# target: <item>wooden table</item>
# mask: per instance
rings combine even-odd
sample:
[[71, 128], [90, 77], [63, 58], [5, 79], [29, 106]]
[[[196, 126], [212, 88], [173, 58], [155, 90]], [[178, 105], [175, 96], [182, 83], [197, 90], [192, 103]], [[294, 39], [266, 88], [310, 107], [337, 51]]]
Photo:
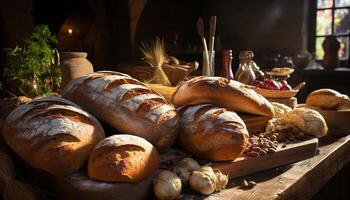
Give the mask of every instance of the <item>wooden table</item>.
[[[289, 165], [261, 172], [251, 175], [231, 180], [227, 189], [221, 192], [212, 194], [211, 196], [205, 197], [199, 197], [193, 194], [185, 194], [182, 199], [205, 199], [209, 200], [222, 199], [234, 199], [243, 200], [247, 199], [251, 200], [255, 199], [264, 200], [279, 199], [277, 200], [292, 199], [310, 199], [338, 172], [350, 161], [350, 135], [342, 137], [326, 137], [319, 140], [319, 152], [315, 157]], [[254, 180], [257, 184], [253, 189], [244, 189], [240, 188], [240, 183], [243, 178], [247, 180]]]

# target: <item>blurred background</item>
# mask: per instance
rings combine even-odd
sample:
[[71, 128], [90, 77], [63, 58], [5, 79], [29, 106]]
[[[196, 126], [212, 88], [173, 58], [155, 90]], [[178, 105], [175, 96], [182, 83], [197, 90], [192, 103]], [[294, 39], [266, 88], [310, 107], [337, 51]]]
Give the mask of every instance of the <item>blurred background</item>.
[[[196, 22], [199, 17], [203, 17], [207, 30], [209, 26], [209, 16], [217, 15], [217, 25], [215, 51], [217, 56], [216, 65], [219, 74], [221, 66], [220, 53], [222, 49], [233, 49], [233, 72], [237, 69], [239, 64], [238, 55], [241, 50], [252, 50], [255, 55], [254, 60], [262, 69], [280, 66], [289, 66], [298, 69], [291, 80], [292, 84], [302, 81], [307, 81], [309, 85], [299, 94], [301, 99], [309, 92], [316, 88], [325, 87], [331, 87], [347, 94], [350, 93], [346, 79], [349, 78], [349, 66], [350, 0], [271, 0], [267, 1], [255, 0], [238, 1], [224, 0], [143, 0], [53, 0], [49, 1], [41, 0], [2, 0], [0, 4], [0, 45], [1, 49], [23, 44], [23, 40], [29, 37], [35, 25], [46, 23], [58, 39], [57, 50], [62, 51], [82, 51], [88, 53], [88, 58], [92, 63], [95, 70], [109, 69], [114, 70], [121, 66], [126, 67], [140, 64], [141, 56], [139, 48], [141, 41], [149, 42], [157, 36], [164, 38], [168, 54], [174, 56], [183, 61], [199, 61], [201, 67], [202, 53], [201, 42], [196, 30]], [[326, 51], [336, 51], [338, 58], [337, 63], [327, 67], [328, 71], [318, 70], [303, 70], [311, 62], [311, 69], [322, 67], [325, 51], [322, 45], [328, 36]], [[2, 53], [0, 59], [0, 67], [4, 66], [6, 62]]]

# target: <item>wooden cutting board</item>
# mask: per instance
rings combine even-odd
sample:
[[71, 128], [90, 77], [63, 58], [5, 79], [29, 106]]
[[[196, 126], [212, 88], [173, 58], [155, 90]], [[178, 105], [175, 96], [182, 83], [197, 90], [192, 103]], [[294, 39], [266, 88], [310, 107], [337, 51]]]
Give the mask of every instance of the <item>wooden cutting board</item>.
[[[159, 171], [157, 171], [147, 178], [138, 184], [120, 183], [112, 183], [96, 181], [89, 179], [84, 172], [75, 173], [65, 177], [59, 177], [51, 175], [41, 171], [34, 173], [31, 170], [31, 174], [35, 177], [46, 178], [40, 181], [43, 185], [51, 185], [47, 189], [57, 195], [59, 199], [75, 200], [76, 199], [96, 200], [103, 199], [119, 200], [142, 199], [154, 199], [152, 187], [153, 185], [153, 179]], [[318, 140], [319, 139], [315, 138], [309, 140], [292, 144], [287, 144], [285, 148], [280, 144], [277, 152], [261, 157], [241, 157], [232, 162], [214, 162], [211, 166], [221, 170], [224, 174], [228, 174], [230, 178], [233, 178], [276, 167], [300, 161], [314, 156], [317, 148]], [[175, 161], [187, 156], [185, 152], [175, 150], [171, 150], [166, 154], [162, 155], [162, 163]]]
[[265, 156], [257, 157], [247, 157], [249, 156], [240, 157], [234, 161], [230, 162], [216, 162], [211, 165], [214, 168], [220, 169], [222, 173], [229, 175], [229, 179], [234, 178], [269, 169], [300, 161], [312, 157], [316, 154], [316, 150], [318, 145], [318, 141], [317, 137], [312, 139], [300, 142], [286, 144], [284, 143], [279, 144], [276, 152]]

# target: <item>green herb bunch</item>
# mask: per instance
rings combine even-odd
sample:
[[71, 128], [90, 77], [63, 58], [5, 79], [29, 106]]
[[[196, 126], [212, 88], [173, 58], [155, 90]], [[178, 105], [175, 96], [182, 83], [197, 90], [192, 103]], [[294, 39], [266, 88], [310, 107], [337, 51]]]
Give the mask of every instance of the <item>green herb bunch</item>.
[[25, 40], [23, 48], [17, 46], [13, 49], [9, 48], [5, 49], [7, 61], [4, 71], [5, 76], [10, 79], [15, 80], [19, 82], [19, 90], [23, 95], [30, 96], [37, 96], [52, 92], [60, 86], [61, 80], [61, 70], [56, 66], [52, 66], [52, 62], [54, 55], [53, 47], [58, 43], [57, 39], [50, 31], [47, 25], [37, 25], [34, 29], [29, 39]]

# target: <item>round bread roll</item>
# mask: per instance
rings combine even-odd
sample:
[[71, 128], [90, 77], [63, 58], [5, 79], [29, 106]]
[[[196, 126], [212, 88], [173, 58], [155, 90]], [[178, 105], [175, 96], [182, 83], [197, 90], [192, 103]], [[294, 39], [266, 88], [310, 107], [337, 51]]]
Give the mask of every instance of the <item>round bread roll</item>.
[[328, 130], [328, 128], [325, 120], [320, 113], [314, 110], [306, 108], [296, 108], [284, 115], [282, 119], [289, 123], [296, 125], [300, 130], [307, 134], [316, 136], [317, 137], [322, 137], [326, 135]]
[[272, 102], [272, 103], [274, 110], [274, 118], [280, 118], [284, 115], [292, 110], [291, 108], [283, 104], [275, 102]]
[[262, 96], [256, 93], [254, 90], [246, 88], [246, 86], [238, 81], [230, 80], [220, 77], [205, 77], [201, 76], [192, 79], [180, 85], [176, 91], [173, 95], [172, 100], [173, 104], [178, 107], [186, 105], [195, 105], [208, 103], [218, 105], [233, 111], [253, 114], [267, 116], [273, 116], [273, 107], [269, 101]]
[[89, 157], [88, 166], [88, 176], [93, 179], [104, 181], [117, 182], [125, 182], [136, 183], [141, 181], [147, 177], [160, 166], [160, 157], [155, 147], [146, 140], [140, 137], [126, 134], [122, 134], [118, 135], [114, 135], [107, 138], [98, 143]]
[[196, 156], [212, 161], [217, 161], [234, 160], [242, 153], [248, 142], [249, 135], [245, 125], [241, 118], [234, 112], [208, 104], [203, 104], [201, 105], [184, 107], [179, 110], [181, 114], [179, 127], [179, 141], [183, 148]]
[[348, 96], [331, 89], [319, 89], [309, 94], [306, 100], [306, 105], [309, 106], [317, 106], [327, 110], [337, 110], [350, 109], [350, 101]]
[[76, 104], [64, 99], [56, 97], [45, 97], [39, 99], [33, 100], [26, 104], [19, 106], [8, 115], [5, 121], [3, 132], [3, 136], [8, 145], [25, 161], [35, 168], [46, 171], [52, 174], [59, 175], [67, 175], [80, 169], [86, 161], [91, 151], [96, 144], [105, 137], [103, 129], [99, 122], [93, 116], [79, 108]]

